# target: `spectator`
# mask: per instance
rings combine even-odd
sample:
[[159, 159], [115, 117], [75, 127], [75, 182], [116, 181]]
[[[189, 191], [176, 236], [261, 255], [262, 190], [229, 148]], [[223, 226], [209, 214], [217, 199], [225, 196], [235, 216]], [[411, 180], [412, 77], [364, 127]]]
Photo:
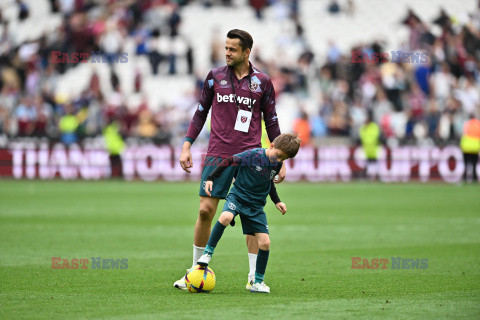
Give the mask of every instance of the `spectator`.
[[417, 67], [414, 74], [416, 82], [425, 94], [426, 96], [430, 97], [430, 77], [432, 73], [430, 62], [431, 63], [430, 59], [427, 63], [421, 64]]
[[451, 93], [453, 87], [455, 83], [455, 78], [450, 72], [448, 64], [444, 62], [441, 66], [441, 71], [433, 73], [430, 81], [432, 90], [434, 93], [436, 99], [444, 103], [446, 99]]
[[311, 144], [311, 126], [310, 126], [308, 114], [303, 110], [301, 110], [300, 113], [300, 117], [296, 119], [293, 125], [293, 131], [301, 140], [301, 146], [307, 146]]
[[99, 41], [100, 49], [105, 53], [109, 55], [111, 60], [116, 54], [121, 53], [123, 46], [124, 37], [122, 33], [116, 25], [114, 21], [110, 20], [111, 21], [107, 21], [106, 29], [101, 36]]
[[362, 101], [357, 98], [358, 99], [355, 99], [353, 104], [350, 110], [351, 122], [352, 129], [351, 132], [351, 137], [353, 141], [358, 141], [359, 139], [359, 135], [360, 129], [364, 124], [367, 119], [367, 113], [364, 107], [362, 106], [361, 102]]
[[156, 75], [158, 74], [158, 70], [160, 63], [165, 59], [164, 55], [160, 53], [158, 49], [159, 43], [160, 31], [157, 29], [152, 32], [152, 37], [150, 38], [147, 46], [149, 50], [149, 59], [153, 74]]
[[35, 123], [37, 119], [37, 112], [34, 106], [30, 97], [23, 97], [20, 105], [16, 108], [15, 115], [17, 120], [18, 134], [20, 136], [30, 136], [33, 134], [35, 127]]
[[440, 117], [440, 115], [437, 108], [437, 104], [435, 100], [434, 99], [430, 99], [428, 103], [427, 114], [426, 112], [425, 119], [428, 130], [428, 134], [432, 139], [437, 140], [438, 136], [437, 128]]
[[353, 0], [347, 0], [347, 7], [345, 11], [349, 16], [353, 16], [355, 14], [356, 8], [355, 4]]
[[331, 0], [328, 6], [328, 12], [332, 14], [338, 14], [341, 10], [337, 0]]
[[385, 117], [393, 113], [393, 107], [392, 103], [388, 100], [384, 91], [380, 89], [377, 93], [373, 102], [372, 107], [373, 114], [373, 118], [375, 122], [379, 123], [383, 122]]
[[443, 29], [441, 30], [445, 33], [453, 34], [453, 30], [450, 17], [449, 16], [443, 7], [440, 11], [439, 16], [433, 20], [434, 25], [435, 24], [437, 24]]
[[373, 180], [378, 170], [377, 166], [378, 150], [380, 142], [380, 136], [381, 134], [379, 126], [373, 121], [373, 114], [368, 112], [367, 118], [364, 125], [361, 126], [359, 134], [363, 151], [367, 162], [365, 168], [364, 174]]
[[168, 55], [168, 65], [169, 63], [168, 74], [171, 75], [175, 75], [177, 72], [176, 64], [177, 60], [177, 56], [174, 50], [174, 48], [171, 48], [171, 50], [169, 54]]
[[17, 5], [19, 6], [19, 11], [18, 18], [21, 22], [29, 17], [29, 8], [27, 4], [22, 0], [16, 0]]
[[170, 37], [175, 38], [178, 34], [178, 30], [181, 22], [181, 18], [178, 5], [177, 4], [173, 4], [172, 12], [169, 19]]
[[60, 2], [60, 9], [63, 14], [67, 16], [71, 15], [74, 11], [75, 7], [75, 0], [59, 0]]
[[426, 97], [419, 87], [417, 83], [413, 82], [411, 86], [411, 90], [408, 95], [408, 102], [409, 110], [411, 113], [413, 122], [414, 121], [418, 121], [423, 118], [424, 112], [424, 107], [426, 103]]
[[9, 28], [9, 23], [5, 22], [3, 26], [1, 35], [0, 36], [0, 65], [4, 65], [8, 64], [8, 56], [13, 47], [13, 42], [12, 35]]
[[211, 52], [210, 53], [210, 63], [214, 66], [220, 66], [224, 61], [223, 53], [225, 44], [223, 40], [220, 38], [220, 34], [218, 29], [214, 29], [213, 33], [212, 34], [210, 48]]
[[460, 144], [463, 154], [465, 167], [463, 177], [465, 183], [469, 177], [469, 171], [472, 171], [472, 177], [474, 182], [478, 182], [477, 169], [476, 171], [480, 149], [480, 121], [476, 119], [474, 115], [470, 115], [468, 121], [464, 125], [462, 138]]
[[74, 111], [73, 107], [71, 103], [67, 103], [65, 106], [65, 113], [60, 119], [59, 123], [60, 135], [60, 141], [66, 145], [70, 145], [78, 141], [77, 129], [79, 124], [77, 119], [75, 115], [74, 116]]
[[153, 138], [156, 136], [158, 129], [156, 124], [155, 124], [153, 116], [151, 112], [147, 109], [143, 110], [139, 113], [139, 115], [138, 124], [136, 129], [136, 133], [138, 137], [143, 138]]
[[4, 135], [8, 133], [10, 128], [9, 127], [9, 112], [7, 108], [0, 104], [0, 135]]
[[50, 129], [52, 116], [52, 106], [45, 102], [41, 95], [37, 95], [34, 99], [34, 105], [36, 109], [37, 117], [34, 128], [33, 135], [37, 137], [47, 137]]
[[328, 63], [334, 64], [338, 62], [339, 59], [341, 54], [340, 50], [336, 44], [331, 40], [329, 40], [328, 45], [329, 48], [327, 54], [327, 59]]
[[267, 2], [266, 0], [250, 0], [250, 4], [252, 8], [254, 8], [256, 14], [256, 18], [259, 20], [263, 20], [263, 11], [266, 6]]
[[336, 136], [345, 136], [349, 134], [349, 122], [348, 115], [347, 111], [348, 111], [347, 107], [345, 103], [341, 101], [337, 101], [334, 105], [333, 112], [328, 119], [327, 125], [328, 125], [329, 134]]
[[123, 177], [123, 172], [121, 155], [125, 147], [125, 144], [120, 134], [120, 127], [118, 123], [111, 118], [103, 131], [103, 135], [106, 149], [109, 153], [110, 165], [112, 172], [111, 177]]
[[50, 4], [50, 9], [52, 13], [57, 13], [59, 10], [59, 5], [58, 0], [49, 0]]
[[186, 72], [190, 75], [193, 75], [194, 73], [194, 59], [193, 48], [191, 44], [189, 43], [188, 42], [186, 54], [187, 68], [188, 71]]

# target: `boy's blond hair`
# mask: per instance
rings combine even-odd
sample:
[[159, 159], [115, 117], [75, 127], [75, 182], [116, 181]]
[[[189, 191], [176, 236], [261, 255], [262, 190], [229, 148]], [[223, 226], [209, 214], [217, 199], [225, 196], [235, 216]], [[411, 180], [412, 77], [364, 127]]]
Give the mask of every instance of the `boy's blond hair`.
[[276, 137], [273, 142], [274, 148], [278, 149], [282, 151], [290, 158], [294, 158], [298, 152], [300, 145], [301, 140], [297, 135], [289, 133], [285, 133], [287, 134], [282, 134]]

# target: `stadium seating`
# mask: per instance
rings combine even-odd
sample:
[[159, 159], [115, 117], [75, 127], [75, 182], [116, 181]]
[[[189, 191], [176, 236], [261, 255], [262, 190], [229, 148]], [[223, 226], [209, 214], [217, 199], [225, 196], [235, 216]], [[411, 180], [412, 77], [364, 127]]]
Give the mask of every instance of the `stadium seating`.
[[[380, 41], [387, 52], [404, 48], [409, 36], [409, 29], [400, 23], [405, 17], [408, 9], [413, 9], [437, 38], [441, 33], [440, 27], [430, 24], [443, 6], [441, 0], [422, 2], [402, 0], [387, 4], [380, 0], [354, 1], [351, 12], [344, 10], [337, 14], [328, 13], [325, 3], [314, 0], [299, 1], [299, 21], [304, 31], [303, 38], [295, 34], [295, 22], [290, 17], [288, 2], [275, 0], [265, 11], [263, 20], [258, 20], [247, 1], [235, 1], [232, 7], [215, 6], [205, 7], [201, 1], [192, 1], [180, 9], [181, 21], [178, 37], [171, 38], [164, 32], [159, 37], [158, 51], [165, 56], [175, 52], [177, 70], [176, 74], [168, 74], [168, 63], [161, 63], [158, 75], [153, 75], [147, 55], [135, 55], [136, 47], [134, 36], [130, 34], [125, 38], [123, 52], [128, 53], [128, 63], [112, 63], [112, 68], [118, 76], [123, 97], [128, 107], [135, 111], [144, 95], [147, 99], [148, 107], [156, 113], [166, 106], [172, 105], [195, 90], [197, 77], [202, 79], [211, 67], [210, 54], [215, 29], [222, 37], [231, 28], [243, 28], [251, 32], [254, 39], [254, 57], [258, 53], [264, 61], [272, 62], [278, 68], [292, 66], [298, 69], [297, 59], [307, 47], [314, 53], [314, 68], [326, 64], [330, 41], [348, 58], [351, 47], [368, 45], [374, 41]], [[35, 40], [56, 30], [62, 25], [63, 13], [51, 13], [49, 0], [30, 0], [25, 2], [29, 7], [31, 16], [20, 22], [18, 18], [18, 7], [13, 2], [2, 7], [3, 19], [9, 21], [14, 43], [19, 46], [26, 41]], [[70, 68], [59, 79], [55, 94], [74, 99], [89, 86], [92, 74], [96, 72], [100, 79], [102, 92], [107, 102], [113, 91], [110, 81], [110, 65], [101, 63], [89, 63]], [[322, 109], [322, 104], [325, 100], [313, 84], [317, 76], [310, 73], [306, 94], [279, 91], [277, 105], [282, 131], [291, 131], [294, 120], [301, 108], [311, 116], [316, 116]], [[449, 2], [446, 8], [457, 28], [468, 22], [468, 13], [474, 11], [475, 0]], [[196, 75], [187, 75], [187, 65], [185, 58], [188, 45], [193, 47]], [[134, 94], [134, 79], [137, 71], [142, 75], [142, 92]], [[348, 5], [347, 1], [340, 1], [340, 6], [345, 9]], [[160, 13], [164, 15], [170, 11], [165, 10]]]

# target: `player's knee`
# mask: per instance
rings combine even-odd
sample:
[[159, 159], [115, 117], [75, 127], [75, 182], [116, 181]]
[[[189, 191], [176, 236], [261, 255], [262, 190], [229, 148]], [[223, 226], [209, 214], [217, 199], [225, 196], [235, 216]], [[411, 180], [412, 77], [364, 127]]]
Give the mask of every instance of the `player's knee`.
[[228, 226], [234, 217], [230, 212], [224, 212], [220, 215], [219, 220], [219, 221], [222, 225], [227, 226]]
[[215, 209], [214, 207], [207, 204], [203, 204], [200, 206], [199, 215], [199, 220], [205, 222], [210, 222], [212, 221], [215, 214]]
[[264, 238], [266, 239], [262, 239], [258, 241], [258, 243], [259, 249], [263, 250], [267, 251], [265, 250], [270, 250], [270, 239], [268, 238]]

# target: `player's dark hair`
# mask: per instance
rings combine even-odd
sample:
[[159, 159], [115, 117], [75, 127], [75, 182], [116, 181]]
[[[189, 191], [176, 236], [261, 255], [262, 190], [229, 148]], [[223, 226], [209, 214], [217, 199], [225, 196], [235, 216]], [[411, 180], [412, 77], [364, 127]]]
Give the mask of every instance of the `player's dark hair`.
[[251, 35], [247, 32], [243, 30], [235, 29], [231, 29], [227, 34], [227, 38], [233, 39], [238, 38], [240, 41], [240, 47], [241, 45], [243, 51], [247, 49], [247, 48], [251, 50], [253, 45], [253, 39]]
[[287, 134], [282, 134], [276, 137], [273, 142], [275, 148], [280, 150], [284, 152], [290, 158], [291, 158], [295, 157], [298, 152], [300, 145], [301, 140], [297, 135], [289, 133], [285, 133]]

